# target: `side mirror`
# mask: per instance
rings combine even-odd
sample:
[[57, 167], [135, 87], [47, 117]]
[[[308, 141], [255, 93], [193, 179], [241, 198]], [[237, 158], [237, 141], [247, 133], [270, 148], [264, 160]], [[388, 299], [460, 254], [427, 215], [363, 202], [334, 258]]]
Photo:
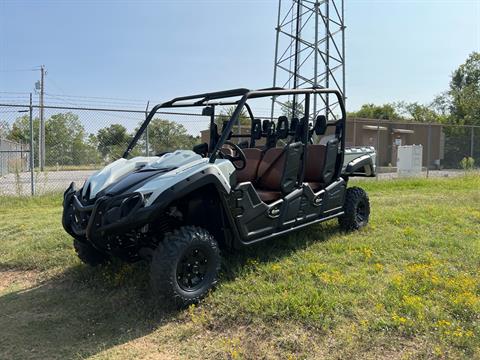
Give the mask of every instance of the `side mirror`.
[[318, 115], [315, 122], [314, 129], [316, 135], [324, 135], [326, 131], [327, 127], [327, 120], [325, 116], [326, 115]]

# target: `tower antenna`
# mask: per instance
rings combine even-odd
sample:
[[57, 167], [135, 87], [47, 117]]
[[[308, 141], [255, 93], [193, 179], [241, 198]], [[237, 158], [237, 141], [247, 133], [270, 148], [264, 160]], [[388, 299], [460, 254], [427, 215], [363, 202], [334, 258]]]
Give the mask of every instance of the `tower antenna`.
[[[336, 89], [341, 93], [344, 101], [346, 100], [345, 77], [345, 39], [344, 0], [279, 0], [276, 33], [275, 56], [273, 76], [273, 87], [289, 87], [293, 81], [293, 88], [315, 87]], [[337, 104], [328, 102], [330, 97], [326, 96], [320, 100], [316, 95], [313, 100], [313, 116], [323, 113], [328, 117]], [[275, 105], [286, 106], [274, 98], [272, 98], [271, 116], [273, 119]], [[291, 102], [294, 116], [299, 103], [294, 96]]]

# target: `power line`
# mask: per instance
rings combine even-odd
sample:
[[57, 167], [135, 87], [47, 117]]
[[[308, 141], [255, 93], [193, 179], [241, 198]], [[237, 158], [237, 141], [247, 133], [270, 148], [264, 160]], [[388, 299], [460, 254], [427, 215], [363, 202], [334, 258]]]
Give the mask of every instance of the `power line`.
[[24, 72], [37, 71], [40, 69], [38, 68], [30, 68], [28, 69], [1, 69], [0, 72]]
[[93, 96], [75, 95], [57, 94], [53, 94], [51, 95], [73, 98], [91, 99], [110, 100], [114, 100], [132, 102], [136, 102], [144, 104], [148, 101], [145, 100], [133, 99], [120, 98], [112, 97], [103, 97]]
[[74, 97], [68, 97], [57, 94], [46, 93], [45, 95], [54, 98], [65, 101], [74, 101], [77, 103], [98, 104], [105, 104], [134, 106], [144, 108], [146, 101], [144, 102], [140, 102], [116, 101], [91, 100], [80, 98], [80, 102]]
[[0, 93], [5, 94], [20, 94], [29, 95], [29, 93], [27, 92], [14, 92], [4, 91], [0, 91]]

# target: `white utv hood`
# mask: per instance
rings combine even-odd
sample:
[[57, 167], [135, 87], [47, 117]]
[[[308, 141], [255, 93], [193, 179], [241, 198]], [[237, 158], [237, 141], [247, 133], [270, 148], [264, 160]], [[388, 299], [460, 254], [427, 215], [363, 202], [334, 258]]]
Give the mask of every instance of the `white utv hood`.
[[159, 160], [159, 157], [136, 157], [128, 160], [121, 158], [108, 165], [101, 170], [91, 175], [86, 181], [82, 190], [82, 196], [86, 197], [87, 189], [90, 188], [90, 198], [94, 198], [98, 193], [100, 191], [109, 185], [113, 183], [123, 176], [145, 165]]
[[94, 198], [100, 191], [113, 184], [123, 177], [140, 168], [144, 171], [152, 170], [171, 169], [170, 171], [162, 172], [152, 178], [140, 188], [135, 191], [150, 195], [146, 206], [150, 205], [163, 191], [178, 182], [194, 174], [212, 166], [216, 168], [216, 174], [226, 191], [230, 192], [229, 178], [235, 169], [229, 160], [217, 159], [214, 164], [210, 164], [208, 158], [204, 158], [190, 150], [178, 150], [159, 157], [136, 157], [128, 160], [124, 159], [119, 159], [108, 165], [103, 169], [91, 175], [84, 184], [81, 194], [85, 197], [88, 188], [90, 187], [89, 199]]

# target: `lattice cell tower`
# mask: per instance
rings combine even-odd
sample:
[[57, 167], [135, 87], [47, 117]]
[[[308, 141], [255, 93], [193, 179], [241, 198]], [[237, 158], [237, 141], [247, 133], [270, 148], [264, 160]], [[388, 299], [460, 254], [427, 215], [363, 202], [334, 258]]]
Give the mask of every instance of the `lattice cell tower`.
[[[313, 87], [337, 89], [341, 92], [345, 101], [345, 39], [344, 0], [325, 0], [321, 1], [311, 0], [279, 0], [276, 33], [275, 57], [273, 77], [273, 87], [279, 87], [298, 88]], [[330, 112], [325, 109], [334, 110], [335, 102], [327, 97], [321, 98], [316, 96], [313, 100], [313, 114], [325, 113], [328, 117]], [[272, 103], [272, 119], [274, 111], [275, 104], [286, 106], [273, 98]], [[291, 103], [294, 112], [298, 104], [296, 98], [291, 98]]]

